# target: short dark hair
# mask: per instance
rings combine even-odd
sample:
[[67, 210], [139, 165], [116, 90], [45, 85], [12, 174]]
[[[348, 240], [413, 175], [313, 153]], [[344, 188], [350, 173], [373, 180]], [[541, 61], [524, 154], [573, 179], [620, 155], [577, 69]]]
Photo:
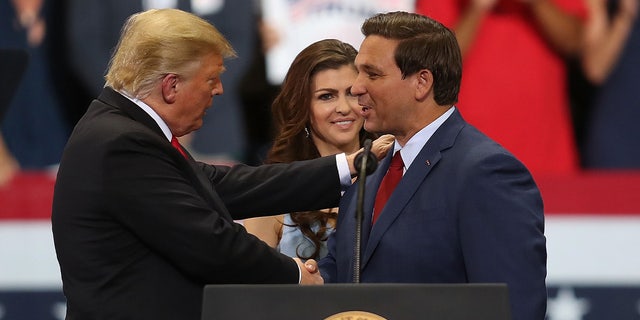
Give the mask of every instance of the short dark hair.
[[426, 16], [414, 13], [398, 11], [397, 12], [381, 13], [367, 19], [363, 24], [361, 30], [364, 36], [377, 35], [385, 38], [399, 41], [395, 54], [395, 60], [404, 77], [411, 75], [423, 69], [430, 70], [434, 78], [434, 99], [440, 105], [449, 105], [457, 102], [462, 75], [462, 59], [460, 49], [455, 36], [453, 32], [439, 22]]

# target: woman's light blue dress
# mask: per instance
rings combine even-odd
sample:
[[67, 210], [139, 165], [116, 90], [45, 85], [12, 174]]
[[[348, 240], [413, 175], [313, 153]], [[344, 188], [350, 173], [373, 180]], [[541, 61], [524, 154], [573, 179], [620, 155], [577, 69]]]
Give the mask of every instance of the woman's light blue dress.
[[[315, 250], [314, 244], [309, 238], [304, 235], [298, 227], [292, 226], [294, 224], [289, 213], [284, 216], [284, 223], [282, 231], [282, 237], [277, 247], [278, 251], [291, 257], [300, 257], [298, 256], [306, 257], [310, 256]], [[326, 241], [322, 241], [321, 244], [320, 253], [318, 259], [327, 255], [328, 251]], [[328, 226], [326, 237], [327, 237], [336, 230], [332, 227]], [[317, 223], [311, 227], [315, 233], [319, 228], [319, 224]]]

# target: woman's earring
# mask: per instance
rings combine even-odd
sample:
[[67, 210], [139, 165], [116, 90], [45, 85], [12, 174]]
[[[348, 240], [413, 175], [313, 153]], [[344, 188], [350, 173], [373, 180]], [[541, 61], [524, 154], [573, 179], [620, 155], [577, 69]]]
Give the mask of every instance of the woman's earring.
[[308, 138], [309, 138], [310, 134], [310, 133], [307, 127], [304, 128], [305, 133], [305, 137]]

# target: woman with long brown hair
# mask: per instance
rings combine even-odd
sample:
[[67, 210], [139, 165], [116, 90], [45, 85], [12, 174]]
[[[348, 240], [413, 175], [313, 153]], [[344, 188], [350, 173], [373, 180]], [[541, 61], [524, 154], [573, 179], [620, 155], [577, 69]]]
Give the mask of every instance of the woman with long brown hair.
[[[299, 160], [305, 160], [343, 152], [348, 154], [358, 151], [365, 139], [373, 137], [363, 130], [363, 119], [358, 110], [357, 97], [350, 94], [351, 86], [357, 75], [354, 63], [357, 52], [351, 45], [335, 39], [327, 39], [313, 43], [301, 51], [292, 63], [282, 85], [282, 89], [272, 104], [273, 117], [277, 134], [267, 157], [267, 163], [286, 163]], [[247, 230], [284, 254], [303, 259], [318, 259], [326, 254], [326, 239], [334, 231], [337, 208], [321, 211], [300, 212], [245, 220], [244, 224]]]

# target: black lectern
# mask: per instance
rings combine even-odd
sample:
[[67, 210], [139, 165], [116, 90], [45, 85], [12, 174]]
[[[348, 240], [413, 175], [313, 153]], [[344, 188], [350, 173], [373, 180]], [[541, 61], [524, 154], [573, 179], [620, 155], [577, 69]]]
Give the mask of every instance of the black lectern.
[[202, 320], [225, 319], [293, 319], [368, 320], [387, 319], [392, 320], [415, 319], [456, 320], [511, 320], [507, 284], [366, 284], [326, 284], [322, 286], [278, 285], [207, 285], [204, 289]]

